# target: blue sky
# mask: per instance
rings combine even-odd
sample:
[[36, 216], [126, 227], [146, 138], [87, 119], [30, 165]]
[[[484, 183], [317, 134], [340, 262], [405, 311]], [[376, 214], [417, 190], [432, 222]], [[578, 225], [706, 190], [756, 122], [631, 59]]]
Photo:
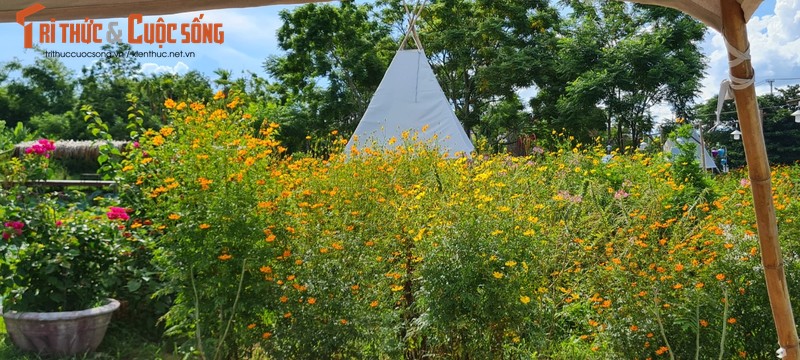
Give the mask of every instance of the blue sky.
[[[222, 23], [225, 34], [224, 44], [166, 44], [163, 50], [154, 45], [135, 45], [134, 50], [192, 51], [197, 55], [192, 58], [139, 58], [145, 72], [169, 71], [182, 73], [191, 70], [197, 70], [213, 78], [212, 72], [219, 68], [230, 70], [235, 76], [250, 71], [266, 77], [262, 64], [269, 55], [279, 54], [275, 32], [280, 25], [279, 11], [296, 7], [291, 5], [205, 11], [163, 16], [167, 23], [188, 23], [202, 12], [204, 23]], [[776, 79], [773, 83], [776, 88], [800, 83], [800, 46], [800, 0], [765, 0], [748, 24], [758, 94], [769, 93], [768, 79]], [[719, 84], [727, 75], [726, 52], [722, 38], [718, 33], [709, 30], [703, 42], [703, 51], [708, 59], [707, 75], [703, 81], [703, 90], [698, 101], [709, 98], [718, 92]], [[15, 57], [27, 62], [33, 58], [33, 52], [24, 50], [22, 26], [15, 23], [0, 24], [0, 47], [6, 51], [0, 57], [0, 62], [11, 60]], [[88, 51], [99, 50], [99, 45], [73, 44], [46, 44], [44, 50], [73, 51]], [[94, 59], [74, 59], [62, 58], [65, 64], [79, 74], [82, 67], [91, 65]], [[658, 119], [670, 117], [669, 109], [663, 106], [652, 109]], [[98, 21], [105, 24], [115, 20], [125, 25], [127, 19], [104, 19]], [[144, 22], [155, 22], [157, 17], [146, 17]], [[533, 92], [522, 90], [521, 95], [530, 96]]]

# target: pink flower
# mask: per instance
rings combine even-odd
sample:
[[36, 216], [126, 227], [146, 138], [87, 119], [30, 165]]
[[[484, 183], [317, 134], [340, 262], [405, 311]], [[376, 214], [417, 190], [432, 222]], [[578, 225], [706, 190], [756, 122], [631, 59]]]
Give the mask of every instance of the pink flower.
[[623, 199], [629, 196], [629, 194], [622, 189], [619, 189], [619, 190], [615, 192], [614, 197], [616, 199]]
[[42, 155], [47, 158], [49, 158], [51, 154], [55, 149], [54, 141], [46, 139], [40, 139], [30, 147], [25, 150], [25, 153], [28, 154], [34, 153], [38, 155]]
[[11, 235], [10, 233], [4, 232], [3, 231], [2, 237], [5, 241], [6, 240], [10, 239]]
[[740, 186], [743, 187], [748, 187], [750, 184], [750, 180], [745, 178], [741, 178], [743, 179], [740, 179]]
[[57, 227], [60, 227], [62, 225], [62, 221], [61, 220], [57, 220], [55, 223], [56, 228]]
[[107, 215], [108, 219], [112, 220], [119, 219], [124, 221], [129, 219], [130, 218], [125, 208], [117, 207], [110, 207], [108, 212]]
[[16, 235], [21, 235], [22, 233], [22, 229], [23, 229], [25, 225], [23, 222], [17, 221], [9, 221], [4, 224], [4, 226], [13, 229], [14, 233], [18, 234]]
[[132, 145], [135, 148], [139, 148], [140, 146], [139, 142], [138, 141], [134, 141]]

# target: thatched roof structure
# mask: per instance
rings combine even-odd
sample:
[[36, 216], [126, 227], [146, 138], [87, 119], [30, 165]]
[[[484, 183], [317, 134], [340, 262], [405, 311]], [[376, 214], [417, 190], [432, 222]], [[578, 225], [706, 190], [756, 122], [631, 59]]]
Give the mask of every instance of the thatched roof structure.
[[[55, 149], [52, 154], [52, 158], [59, 159], [74, 159], [96, 161], [99, 155], [99, 149], [100, 145], [104, 144], [104, 141], [86, 141], [64, 140], [55, 141]], [[20, 157], [25, 154], [26, 149], [34, 145], [37, 141], [30, 141], [17, 144], [13, 150], [13, 156]], [[127, 141], [112, 141], [113, 145], [122, 151], [128, 143]]]

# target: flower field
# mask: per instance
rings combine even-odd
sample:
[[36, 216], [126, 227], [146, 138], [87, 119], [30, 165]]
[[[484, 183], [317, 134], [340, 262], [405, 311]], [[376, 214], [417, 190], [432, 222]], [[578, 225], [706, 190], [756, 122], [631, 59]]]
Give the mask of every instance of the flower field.
[[[389, 151], [366, 146], [338, 151], [346, 141], [334, 133], [323, 139], [308, 138], [309, 154], [288, 154], [276, 139], [281, 127], [267, 120], [253, 118], [237, 95], [219, 95], [210, 104], [165, 102], [172, 122], [161, 129], [145, 131], [117, 167], [122, 201], [133, 210], [133, 226], [152, 235], [155, 265], [164, 272], [160, 296], [175, 298], [166, 318], [168, 333], [183, 336], [196, 354], [242, 359], [268, 353], [269, 358], [421, 358], [428, 356], [456, 359], [520, 358], [765, 358], [773, 355], [777, 345], [760, 263], [751, 192], [744, 172], [709, 178], [687, 157], [668, 162], [661, 153], [618, 154], [605, 163], [601, 146], [575, 143], [567, 134], [552, 134], [542, 152], [525, 158], [500, 155], [446, 158], [416, 142], [413, 132], [397, 140]], [[798, 263], [797, 192], [798, 166], [774, 169], [774, 195], [790, 290], [797, 306]]]

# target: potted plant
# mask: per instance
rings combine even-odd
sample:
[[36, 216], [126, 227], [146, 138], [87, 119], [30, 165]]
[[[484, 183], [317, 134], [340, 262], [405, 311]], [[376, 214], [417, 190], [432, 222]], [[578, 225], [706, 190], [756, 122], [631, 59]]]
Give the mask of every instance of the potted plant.
[[6, 159], [7, 178], [16, 180], [5, 184], [0, 190], [0, 284], [1, 308], [7, 331], [15, 344], [22, 349], [48, 355], [71, 355], [94, 351], [104, 335], [112, 313], [120, 306], [118, 301], [107, 298], [120, 281], [120, 258], [124, 253], [121, 232], [128, 217], [126, 209], [92, 206], [83, 194], [47, 193], [25, 184], [47, 175], [49, 156], [53, 149], [52, 142], [41, 140], [21, 158]]

